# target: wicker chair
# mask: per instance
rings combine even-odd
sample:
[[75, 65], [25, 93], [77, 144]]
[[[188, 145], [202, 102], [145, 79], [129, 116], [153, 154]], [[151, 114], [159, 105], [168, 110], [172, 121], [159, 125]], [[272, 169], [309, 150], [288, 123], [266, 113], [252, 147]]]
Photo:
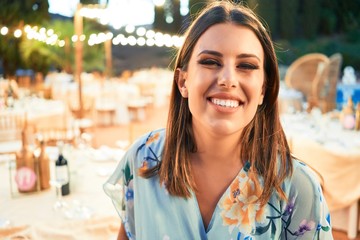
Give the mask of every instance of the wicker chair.
[[290, 65], [285, 74], [285, 83], [287, 87], [295, 89], [303, 93], [310, 108], [315, 104], [314, 92], [313, 87], [315, 79], [320, 75], [324, 67], [318, 67], [329, 62], [329, 58], [325, 55], [320, 53], [311, 53], [300, 57], [297, 59]]
[[313, 92], [314, 100], [316, 104], [322, 111], [324, 113], [334, 110], [336, 107], [336, 94], [339, 77], [342, 64], [342, 56], [340, 53], [336, 53], [329, 57], [329, 62], [321, 66], [320, 73], [315, 80], [313, 84]]

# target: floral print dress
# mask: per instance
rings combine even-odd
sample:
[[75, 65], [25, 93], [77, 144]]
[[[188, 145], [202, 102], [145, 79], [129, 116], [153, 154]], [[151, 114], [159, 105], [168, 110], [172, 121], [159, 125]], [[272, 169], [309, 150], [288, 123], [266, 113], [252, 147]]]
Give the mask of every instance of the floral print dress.
[[315, 175], [311, 169], [297, 160], [293, 160], [294, 172], [283, 184], [283, 189], [288, 199], [287, 201], [281, 199], [275, 194], [270, 198], [269, 202], [262, 207], [258, 204], [253, 202], [260, 196], [263, 183], [262, 177], [251, 171], [250, 164], [246, 163], [220, 199], [215, 209], [207, 229], [204, 226], [195, 194], [194, 192], [191, 198], [187, 199], [171, 196], [164, 185], [160, 185], [158, 176], [147, 179], [138, 176], [138, 172], [156, 165], [161, 159], [165, 137], [165, 129], [159, 129], [143, 136], [136, 141], [127, 152], [112, 175], [104, 185], [104, 191], [112, 200], [122, 220], [129, 239], [152, 240], [198, 240], [209, 240], [292, 239], [333, 239], [330, 224], [330, 215], [320, 186]]

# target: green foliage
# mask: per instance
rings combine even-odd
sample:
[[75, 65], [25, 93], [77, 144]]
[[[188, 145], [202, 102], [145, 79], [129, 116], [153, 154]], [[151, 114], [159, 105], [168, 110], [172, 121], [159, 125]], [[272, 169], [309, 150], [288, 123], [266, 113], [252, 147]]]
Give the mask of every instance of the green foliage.
[[172, 24], [172, 32], [175, 33], [179, 33], [181, 29], [182, 23], [182, 17], [180, 13], [180, 0], [172, 0], [172, 13], [174, 20]]
[[315, 40], [317, 41], [302, 39], [291, 41], [285, 40], [277, 41], [276, 46], [277, 46], [276, 50], [279, 64], [289, 65], [299, 57], [308, 53], [312, 53], [316, 52], [326, 54], [324, 55], [330, 56], [335, 53], [341, 53], [343, 57], [343, 67], [348, 65], [352, 66], [356, 69], [360, 69], [360, 55], [358, 54], [360, 51], [360, 41], [355, 43], [346, 41], [345, 37], [325, 37]]
[[48, 8], [49, 8], [48, 0], [3, 0], [0, 9], [0, 24], [7, 26], [19, 26], [20, 21], [26, 24], [38, 24], [49, 18]]
[[249, 1], [249, 6], [252, 7], [256, 7], [254, 11], [255, 11], [260, 18], [262, 18], [264, 23], [266, 23], [273, 36], [277, 36], [279, 33], [279, 28], [277, 27], [279, 19], [279, 11], [277, 1], [271, 0], [251, 0], [253, 1]]
[[303, 33], [306, 38], [312, 39], [317, 35], [318, 27], [319, 29], [320, 16], [319, 11], [320, 13], [320, 1], [308, 0], [304, 0], [303, 2], [302, 23], [303, 29]]
[[200, 11], [206, 6], [207, 2], [206, 0], [199, 1], [197, 0], [189, 0], [189, 5], [190, 17], [193, 18], [195, 17], [193, 16], [196, 16], [199, 12]]
[[[3, 0], [0, 9], [0, 26], [5, 26], [11, 29], [22, 28], [26, 24], [41, 24], [44, 20], [49, 19], [48, 9], [49, 5], [47, 0]], [[7, 36], [0, 35], [0, 59], [2, 59], [5, 77], [10, 76], [15, 74], [16, 69], [24, 66], [23, 62], [19, 54], [19, 48], [21, 39], [17, 39], [12, 36], [12, 34], [8, 34]]]
[[294, 39], [296, 36], [296, 32], [299, 20], [298, 17], [298, 12], [299, 4], [298, 0], [291, 0], [293, 1], [285, 0], [280, 0], [280, 11], [279, 15], [280, 19], [280, 33], [282, 38], [290, 39]]
[[58, 47], [49, 46], [42, 42], [29, 40], [25, 38], [20, 45], [20, 50], [22, 58], [24, 62], [24, 68], [33, 70], [36, 72], [40, 72], [46, 75], [51, 65], [59, 65], [60, 58], [52, 52]]
[[22, 63], [19, 52], [19, 44], [20, 40], [16, 38], [7, 36], [1, 36], [0, 34], [0, 58], [2, 58], [4, 71], [5, 73], [5, 77], [8, 76], [14, 76], [17, 68], [22, 65]]
[[337, 19], [338, 19], [335, 13], [335, 12], [330, 9], [326, 9], [326, 8], [321, 11], [320, 15], [319, 32], [320, 32], [327, 35], [334, 33], [336, 31]]
[[[178, 34], [181, 30], [182, 24], [182, 17], [180, 13], [180, 0], [167, 0], [163, 6], [156, 6], [154, 7], [155, 15], [153, 26], [154, 29], [158, 31]], [[166, 21], [167, 17], [172, 17], [173, 21], [172, 22], [168, 22]]]
[[[75, 52], [74, 45], [71, 40], [74, 33], [74, 26], [73, 21], [67, 20], [54, 20], [56, 21], [49, 22], [44, 26], [48, 29], [53, 29], [56, 34], [58, 34], [59, 38], [66, 40], [66, 45], [63, 47], [48, 45], [42, 42], [31, 40], [24, 38], [20, 45], [20, 53], [26, 67], [45, 74], [48, 72], [51, 67], [63, 69], [70, 73], [74, 71], [74, 56]], [[103, 44], [93, 46], [89, 46], [85, 40], [83, 43], [83, 71], [91, 71], [95, 69], [103, 70], [105, 63], [104, 48]], [[88, 37], [92, 33], [97, 33], [104, 30], [104, 27], [97, 24], [93, 21], [84, 21], [83, 33]]]
[[165, 25], [166, 24], [165, 19], [165, 9], [161, 6], [155, 6], [154, 12], [155, 10], [155, 16], [154, 20], [153, 27], [155, 30], [162, 30], [166, 28]]

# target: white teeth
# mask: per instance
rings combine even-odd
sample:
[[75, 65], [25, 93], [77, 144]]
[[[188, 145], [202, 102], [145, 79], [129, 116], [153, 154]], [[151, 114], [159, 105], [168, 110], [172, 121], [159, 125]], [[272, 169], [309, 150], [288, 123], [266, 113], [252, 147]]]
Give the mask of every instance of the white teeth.
[[223, 99], [211, 98], [211, 100], [214, 104], [224, 107], [229, 107], [234, 108], [239, 106], [239, 102], [235, 100]]

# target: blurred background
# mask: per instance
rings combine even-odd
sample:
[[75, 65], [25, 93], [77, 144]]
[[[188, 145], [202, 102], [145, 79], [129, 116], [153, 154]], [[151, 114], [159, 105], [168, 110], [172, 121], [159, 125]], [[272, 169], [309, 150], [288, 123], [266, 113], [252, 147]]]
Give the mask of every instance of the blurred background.
[[[126, 70], [144, 67], [158, 66], [163, 67], [169, 66], [175, 45], [163, 40], [157, 41], [148, 40], [157, 38], [149, 30], [169, 36], [180, 35], [186, 28], [192, 15], [204, 6], [207, 1], [183, 0], [81, 0], [81, 10], [76, 0], [59, 1], [55, 0], [1, 0], [0, 21], [0, 74], [5, 77], [15, 75], [17, 70], [29, 70], [26, 74], [41, 73], [45, 76], [49, 71], [60, 70], [70, 73], [74, 72], [75, 61], [74, 52], [76, 40], [74, 15], [77, 11], [81, 12], [83, 27], [80, 40], [83, 44], [83, 69], [88, 72], [95, 71], [106, 72], [105, 50], [106, 42], [111, 41], [112, 68], [107, 70], [113, 75], [118, 75]], [[360, 0], [346, 0], [342, 1], [332, 0], [244, 0], [243, 3], [248, 5], [267, 22], [271, 30], [271, 34], [276, 44], [279, 64], [288, 65], [300, 56], [312, 52], [319, 52], [328, 55], [339, 52], [343, 55], [344, 66], [351, 65], [356, 69], [360, 69]]]
[[[0, 239], [14, 239], [20, 236], [29, 239], [115, 239], [119, 225], [119, 219], [109, 199], [105, 196], [102, 187], [132, 142], [138, 137], [153, 129], [165, 127], [173, 78], [172, 66], [175, 54], [183, 40], [182, 36], [192, 19], [210, 0], [0, 0], [0, 190]], [[293, 154], [318, 172], [331, 214], [335, 240], [359, 239], [360, 153], [360, 0], [233, 0], [252, 8], [269, 27], [275, 46], [279, 64], [280, 80], [279, 104], [282, 124]], [[56, 161], [64, 157], [68, 161], [70, 185], [70, 193], [62, 199], [58, 189], [63, 187], [56, 174]], [[24, 192], [15, 177], [24, 166], [41, 180], [33, 180], [31, 187]], [[40, 167], [48, 170], [48, 174], [41, 174]]]

